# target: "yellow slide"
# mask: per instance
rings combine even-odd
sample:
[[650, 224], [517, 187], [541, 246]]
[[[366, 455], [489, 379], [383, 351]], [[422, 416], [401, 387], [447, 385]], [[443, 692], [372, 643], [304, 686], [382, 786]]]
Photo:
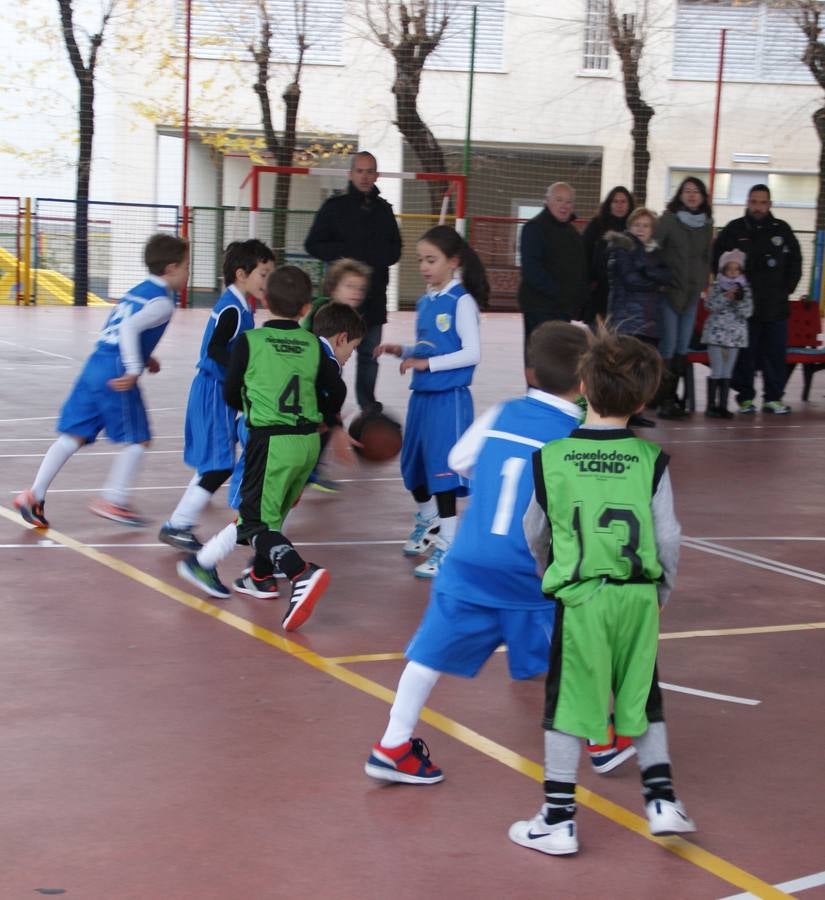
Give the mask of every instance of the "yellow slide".
[[[37, 300], [39, 304], [73, 305], [74, 282], [58, 272], [46, 269], [32, 269], [31, 276], [32, 288], [37, 287]], [[5, 249], [0, 248], [0, 304], [15, 305], [16, 287], [18, 259]], [[107, 306], [112, 305], [95, 294], [88, 292], [87, 297], [88, 306]], [[25, 278], [26, 268], [22, 263], [20, 269], [20, 279]]]

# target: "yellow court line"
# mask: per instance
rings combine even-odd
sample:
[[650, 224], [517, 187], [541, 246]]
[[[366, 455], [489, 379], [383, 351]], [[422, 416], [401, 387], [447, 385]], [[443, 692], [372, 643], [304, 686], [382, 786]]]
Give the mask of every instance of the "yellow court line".
[[[175, 587], [123, 561], [90, 547], [60, 532], [50, 529], [47, 533], [49, 538], [104, 566], [196, 611], [210, 616], [221, 622], [271, 646], [354, 688], [389, 704], [394, 701], [395, 692], [262, 627]], [[655, 838], [649, 834], [646, 820], [601, 796], [577, 785], [577, 802], [728, 883], [763, 898], [786, 898], [790, 896], [735, 865], [679, 837]], [[541, 784], [544, 779], [543, 766], [426, 707], [419, 718], [438, 730]], [[0, 515], [16, 523], [20, 521], [17, 513], [0, 506]]]
[[[674, 640], [679, 639], [777, 633], [821, 629], [825, 629], [825, 622], [814, 622], [773, 626], [764, 626], [709, 630], [700, 630], [666, 633], [659, 634], [660, 640]], [[338, 664], [354, 664], [371, 662], [401, 660], [405, 658], [405, 654], [401, 652], [386, 652], [388, 653], [367, 654], [333, 657], [326, 657], [327, 661]], [[504, 649], [498, 648], [499, 652]]]

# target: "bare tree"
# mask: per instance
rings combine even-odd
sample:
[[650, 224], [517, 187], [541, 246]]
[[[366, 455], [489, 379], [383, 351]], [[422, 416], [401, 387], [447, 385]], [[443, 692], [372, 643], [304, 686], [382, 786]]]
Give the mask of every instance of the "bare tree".
[[[802, 58], [819, 86], [825, 90], [825, 46], [822, 41], [822, 5], [816, 0], [798, 0], [794, 4], [796, 11], [796, 20], [805, 36], [806, 44]], [[812, 117], [813, 123], [820, 141], [819, 170], [819, 182], [817, 200], [815, 229], [819, 231], [825, 229], [825, 104], [814, 111]]]
[[647, 2], [638, 3], [634, 14], [618, 14], [614, 0], [608, 0], [607, 8], [608, 26], [611, 42], [621, 62], [625, 99], [633, 120], [631, 132], [633, 143], [633, 168], [632, 191], [637, 204], [644, 205], [646, 201], [647, 181], [650, 162], [649, 141], [649, 124], [655, 112], [641, 97], [639, 66], [646, 40], [645, 27], [647, 20]]
[[[423, 171], [433, 173], [446, 173], [444, 154], [438, 141], [421, 117], [418, 108], [421, 74], [427, 59], [438, 46], [449, 23], [450, 0], [365, 0], [365, 10], [367, 23], [377, 41], [391, 53], [395, 60], [396, 72], [392, 89], [396, 104], [396, 125], [416, 155]], [[444, 187], [437, 182], [429, 182], [430, 196], [433, 214], [439, 211]]]
[[88, 60], [84, 60], [78, 45], [73, 17], [73, 0], [57, 0], [61, 21], [62, 33], [71, 64], [79, 84], [79, 143], [77, 169], [74, 250], [74, 306], [86, 306], [89, 286], [88, 266], [89, 260], [88, 231], [88, 208], [94, 127], [95, 70], [106, 27], [119, 0], [110, 0], [106, 3], [98, 32], [88, 36], [89, 47]]
[[[271, 46], [273, 32], [265, 0], [257, 0], [260, 22], [259, 44], [248, 47], [257, 67], [257, 78], [253, 88], [259, 99], [266, 147], [279, 166], [293, 166], [296, 143], [297, 118], [301, 95], [300, 80], [305, 53], [309, 46], [306, 39], [307, 0], [294, 0], [297, 55], [293, 76], [281, 95], [285, 105], [284, 131], [280, 139], [273, 128], [271, 103], [268, 84], [272, 50]], [[289, 201], [291, 174], [277, 173], [275, 182], [272, 245], [278, 264], [282, 262], [285, 254], [287, 210]]]

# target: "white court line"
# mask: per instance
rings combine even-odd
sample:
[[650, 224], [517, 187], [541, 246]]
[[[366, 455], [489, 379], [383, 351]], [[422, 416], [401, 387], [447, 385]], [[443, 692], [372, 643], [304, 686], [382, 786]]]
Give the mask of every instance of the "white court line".
[[[85, 452], [73, 455], [72, 459], [81, 459], [106, 456], [117, 456], [123, 451], [117, 450], [115, 451]], [[0, 459], [29, 458], [42, 458], [43, 453], [29, 453], [25, 454], [0, 454]], [[181, 455], [181, 449], [174, 449], [170, 450], [146, 450], [145, 454], [172, 454]]]
[[[340, 541], [310, 541], [306, 542], [298, 541], [293, 542], [295, 547], [323, 547], [348, 546], [404, 545], [405, 539], [390, 540]], [[135, 543], [112, 543], [84, 543], [85, 547], [97, 549], [115, 548], [136, 549], [154, 549], [168, 547], [163, 543], [157, 542]], [[33, 544], [0, 544], [0, 549], [70, 549], [61, 544], [55, 543], [46, 537]]]
[[747, 541], [755, 542], [762, 541], [769, 541], [774, 542], [781, 541], [792, 542], [801, 541], [820, 542], [825, 541], [825, 537], [797, 536], [697, 536], [690, 538], [695, 541], [704, 541], [708, 542], [715, 541], [719, 542], [732, 541], [742, 542]]
[[[61, 364], [40, 364], [26, 363], [25, 370], [29, 370], [33, 368], [43, 368], [51, 370], [60, 369], [68, 369], [74, 367]], [[0, 371], [20, 371], [20, 366], [0, 366]]]
[[659, 682], [659, 687], [666, 690], [717, 700], [751, 706], [759, 705], [761, 701], [757, 700], [712, 692], [667, 683]]
[[759, 437], [753, 438], [734, 438], [727, 440], [723, 439], [671, 440], [662, 440], [662, 445], [669, 446], [675, 444], [726, 444], [757, 443], [786, 442], [808, 443], [813, 439], [822, 437], [821, 433], [807, 433], [798, 437], [778, 438]]
[[[53, 442], [57, 439], [53, 436], [50, 437], [38, 437], [34, 438], [30, 437], [0, 438], [0, 442], [10, 443], [11, 442], [27, 443], [46, 442]], [[183, 440], [184, 436], [182, 433], [177, 435], [152, 435], [152, 440], [169, 440], [174, 439]]]
[[[155, 491], [184, 490], [190, 485], [181, 483], [180, 485], [160, 485], [140, 486], [131, 488], [132, 491]], [[79, 488], [49, 488], [48, 495], [67, 493], [96, 493], [100, 491], [102, 486]], [[400, 481], [400, 478], [392, 478], [374, 477], [376, 478], [344, 479], [348, 483], [361, 483], [395, 481]], [[24, 486], [6, 491], [9, 495], [14, 496], [27, 489]]]
[[709, 543], [683, 537], [681, 545], [697, 550], [783, 575], [793, 577], [819, 585], [825, 585], [825, 574], [782, 563], [763, 557], [741, 551], [715, 546]]
[[[788, 893], [800, 891], [820, 886], [825, 884], [825, 872], [821, 872], [789, 881], [780, 884], [774, 885], [777, 889]], [[747, 892], [722, 898], [722, 900], [758, 900], [758, 896]]]
[[[0, 419], [0, 424], [5, 423], [27, 422], [34, 421], [56, 421], [60, 416], [54, 415], [52, 416], [24, 417], [8, 418]], [[183, 411], [183, 407], [167, 407], [165, 408], [151, 408], [146, 411], [150, 413], [170, 411]]]
[[0, 344], [4, 344], [12, 347], [16, 347], [27, 352], [34, 352], [53, 357], [64, 359], [73, 362], [77, 361], [72, 357], [48, 351], [43, 350], [30, 346], [17, 344], [17, 343], [4, 340], [0, 340]]

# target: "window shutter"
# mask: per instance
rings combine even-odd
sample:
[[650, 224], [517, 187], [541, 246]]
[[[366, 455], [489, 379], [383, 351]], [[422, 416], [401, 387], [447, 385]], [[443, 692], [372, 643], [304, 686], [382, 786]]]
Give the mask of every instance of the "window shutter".
[[[429, 56], [425, 65], [426, 69], [442, 69], [469, 70], [472, 29], [472, 6], [478, 6], [476, 40], [475, 69], [483, 71], [501, 71], [504, 66], [503, 39], [504, 25], [504, 0], [457, 0], [446, 5], [449, 15], [449, 22], [438, 48]], [[436, 25], [444, 6], [433, 2], [433, 15], [431, 26]]]

